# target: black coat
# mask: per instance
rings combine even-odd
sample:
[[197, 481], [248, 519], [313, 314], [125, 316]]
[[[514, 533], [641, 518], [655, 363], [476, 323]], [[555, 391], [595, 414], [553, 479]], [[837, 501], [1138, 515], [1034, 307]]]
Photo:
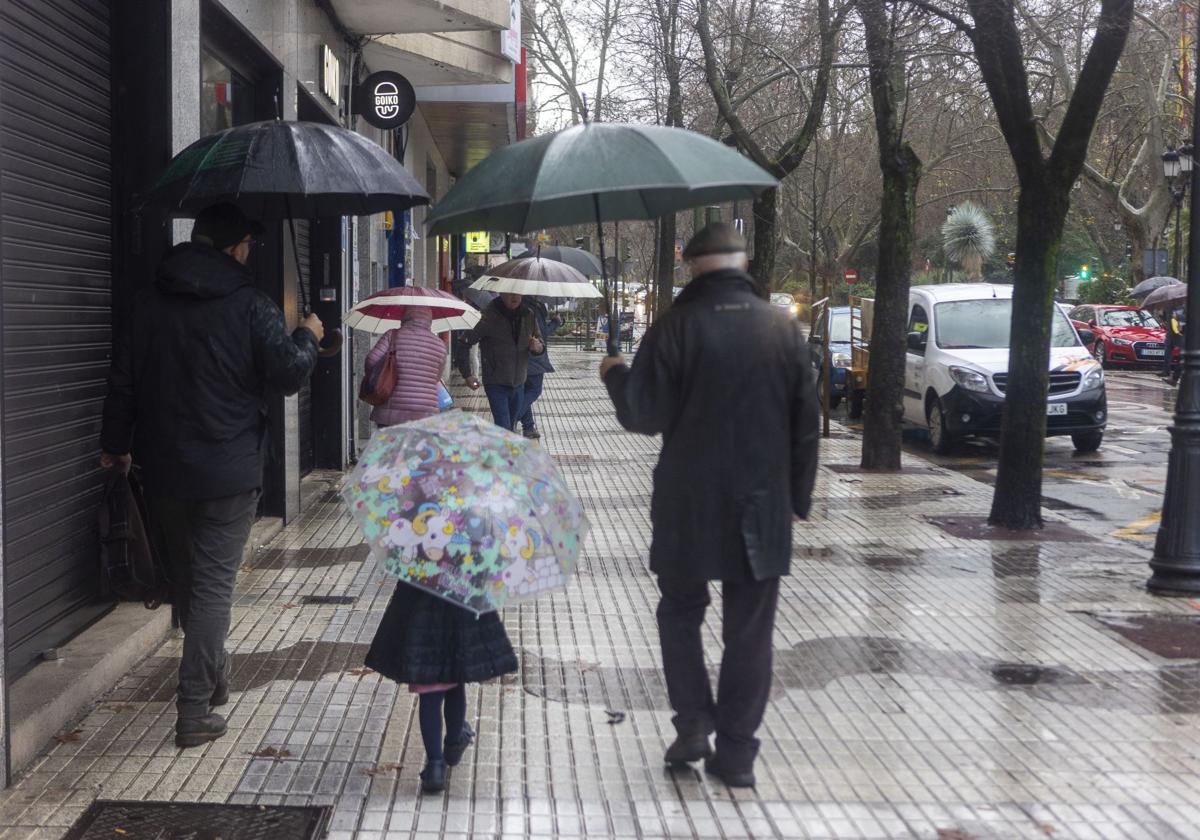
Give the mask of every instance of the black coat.
[[819, 451], [817, 397], [806, 343], [796, 321], [758, 296], [750, 276], [738, 271], [716, 271], [693, 280], [645, 336], [631, 369], [619, 365], [604, 380], [622, 425], [630, 431], [663, 435], [662, 453], [653, 477], [651, 570], [677, 580], [761, 580], [789, 573], [793, 517], [808, 516]]
[[302, 328], [289, 335], [280, 309], [262, 292], [254, 288], [250, 271], [224, 252], [188, 243], [173, 248], [160, 265], [155, 285], [136, 296], [128, 321], [119, 336], [110, 372], [100, 448], [115, 455], [131, 452], [143, 469], [148, 492], [183, 499], [212, 499], [241, 493], [261, 486], [269, 394], [295, 394], [310, 377], [317, 362], [318, 346], [314, 333]]
[[398, 582], [364, 660], [367, 666], [396, 682], [415, 684], [482, 682], [517, 670], [518, 663], [505, 629], [496, 611], [478, 615], [406, 583]]
[[[484, 310], [480, 321], [472, 330], [464, 332], [464, 342], [469, 346], [479, 342], [482, 368], [481, 379], [484, 385], [521, 386], [526, 382], [530, 354], [530, 338], [540, 335], [534, 313], [524, 305], [509, 311], [498, 297]], [[459, 370], [468, 379], [472, 374], [468, 355]]]

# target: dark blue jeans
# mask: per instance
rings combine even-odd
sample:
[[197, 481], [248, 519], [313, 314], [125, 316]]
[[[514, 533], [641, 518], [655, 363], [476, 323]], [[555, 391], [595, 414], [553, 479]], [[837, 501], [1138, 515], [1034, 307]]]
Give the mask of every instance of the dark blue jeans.
[[495, 424], [507, 430], [512, 430], [524, 407], [524, 386], [485, 385], [484, 389], [490, 406]]
[[524, 408], [520, 418], [520, 422], [523, 430], [528, 431], [536, 425], [532, 410], [532, 406], [540, 396], [543, 390], [544, 373], [529, 373], [524, 388]]

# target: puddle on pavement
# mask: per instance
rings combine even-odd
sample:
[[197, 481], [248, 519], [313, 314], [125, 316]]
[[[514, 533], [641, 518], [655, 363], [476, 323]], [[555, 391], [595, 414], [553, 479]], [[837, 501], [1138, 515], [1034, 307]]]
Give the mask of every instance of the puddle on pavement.
[[994, 544], [992, 548], [992, 570], [996, 585], [998, 599], [1002, 603], [1040, 603], [1041, 547], [1037, 545], [1022, 545]]
[[961, 539], [998, 541], [1079, 542], [1095, 542], [1094, 538], [1063, 523], [1047, 522], [1042, 529], [1033, 531], [1020, 531], [994, 527], [988, 524], [986, 516], [929, 517], [924, 517], [928, 522], [951, 536]]
[[1057, 682], [1071, 678], [1069, 672], [1062, 671], [1057, 669], [1034, 665], [1017, 663], [1002, 663], [990, 667], [991, 676], [998, 682], [1005, 685], [1028, 686]]

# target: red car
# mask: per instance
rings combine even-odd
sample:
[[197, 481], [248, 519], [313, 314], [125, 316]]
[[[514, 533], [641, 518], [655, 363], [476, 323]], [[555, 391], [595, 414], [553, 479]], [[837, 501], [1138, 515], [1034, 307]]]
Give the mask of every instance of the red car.
[[[1077, 329], [1090, 329], [1096, 337], [1092, 349], [1094, 357], [1104, 366], [1162, 366], [1166, 349], [1166, 330], [1154, 314], [1134, 306], [1104, 305], [1079, 305], [1067, 315]], [[1175, 348], [1176, 357], [1180, 351]]]

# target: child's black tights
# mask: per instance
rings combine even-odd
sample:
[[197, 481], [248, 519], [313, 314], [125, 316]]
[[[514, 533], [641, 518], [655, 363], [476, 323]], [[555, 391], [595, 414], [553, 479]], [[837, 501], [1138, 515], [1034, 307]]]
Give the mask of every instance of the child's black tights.
[[465, 685], [460, 684], [446, 691], [426, 693], [419, 695], [419, 719], [422, 737], [429, 762], [443, 759], [443, 734], [442, 723], [444, 714], [447, 733], [456, 733], [451, 740], [457, 742], [463, 730], [466, 716], [466, 702]]

